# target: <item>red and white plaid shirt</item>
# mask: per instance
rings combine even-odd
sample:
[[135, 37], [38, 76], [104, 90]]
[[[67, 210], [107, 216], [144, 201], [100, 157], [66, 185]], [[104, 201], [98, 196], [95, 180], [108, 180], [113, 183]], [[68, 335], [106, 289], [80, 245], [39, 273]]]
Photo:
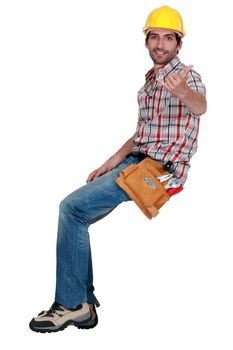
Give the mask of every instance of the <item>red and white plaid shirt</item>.
[[[169, 73], [174, 72], [178, 74], [184, 73], [183, 66], [177, 55], [173, 60], [160, 70], [155, 78], [154, 67], [146, 74], [146, 80], [145, 85], [138, 91], [139, 114], [133, 151], [143, 153], [164, 164], [168, 161], [174, 162], [173, 169], [183, 185], [186, 180], [188, 171], [190, 167], [189, 162], [191, 158], [197, 150], [197, 141], [199, 128], [200, 116], [191, 113], [179, 99], [171, 94], [168, 90], [156, 81], [156, 78], [163, 80]], [[199, 74], [191, 69], [187, 81], [187, 85], [194, 91], [206, 95], [206, 90]]]

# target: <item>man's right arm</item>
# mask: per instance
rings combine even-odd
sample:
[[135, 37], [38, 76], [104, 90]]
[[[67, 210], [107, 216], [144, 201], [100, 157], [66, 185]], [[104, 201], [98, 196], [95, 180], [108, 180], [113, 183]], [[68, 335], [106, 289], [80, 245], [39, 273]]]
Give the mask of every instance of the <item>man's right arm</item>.
[[86, 181], [88, 183], [92, 181], [102, 175], [110, 171], [117, 166], [126, 159], [126, 155], [132, 152], [133, 148], [133, 140], [135, 136], [135, 133], [130, 139], [126, 141], [120, 149], [112, 156], [101, 166], [97, 169], [92, 172], [88, 177]]

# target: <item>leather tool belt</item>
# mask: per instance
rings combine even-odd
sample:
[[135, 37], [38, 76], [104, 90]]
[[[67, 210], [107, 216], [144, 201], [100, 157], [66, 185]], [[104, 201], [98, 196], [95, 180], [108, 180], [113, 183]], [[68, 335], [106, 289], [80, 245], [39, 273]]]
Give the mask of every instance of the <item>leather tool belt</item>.
[[168, 180], [162, 183], [156, 178], [170, 173], [163, 169], [162, 165], [148, 157], [137, 164], [132, 164], [127, 167], [120, 173], [119, 177], [115, 180], [118, 185], [123, 189], [138, 206], [147, 217], [147, 218], [151, 219], [157, 215], [160, 208], [168, 201], [170, 197], [166, 191], [164, 187], [168, 182]]

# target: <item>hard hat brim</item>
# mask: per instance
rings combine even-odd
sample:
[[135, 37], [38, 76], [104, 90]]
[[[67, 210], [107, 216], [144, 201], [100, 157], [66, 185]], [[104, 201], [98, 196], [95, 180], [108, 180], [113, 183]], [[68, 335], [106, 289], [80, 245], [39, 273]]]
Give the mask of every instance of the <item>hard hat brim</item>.
[[176, 33], [181, 37], [184, 37], [185, 33], [184, 31], [183, 33], [178, 31], [171, 28], [167, 28], [157, 27], [153, 28], [143, 27], [143, 29], [142, 30], [145, 35], [146, 35], [150, 32], [157, 29], [166, 29]]

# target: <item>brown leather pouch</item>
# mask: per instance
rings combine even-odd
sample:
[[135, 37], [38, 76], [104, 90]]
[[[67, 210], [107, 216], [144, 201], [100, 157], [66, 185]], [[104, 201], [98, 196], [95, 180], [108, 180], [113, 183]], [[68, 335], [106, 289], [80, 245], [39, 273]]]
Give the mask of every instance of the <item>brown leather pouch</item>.
[[144, 159], [144, 160], [137, 164], [132, 164], [123, 170], [115, 181], [123, 190], [127, 192], [131, 199], [135, 201], [138, 206], [149, 219], [156, 216], [158, 213], [158, 209], [168, 201], [170, 197], [167, 193], [163, 186], [167, 183], [168, 182], [164, 182], [162, 186], [161, 182], [156, 178], [169, 173], [163, 169], [162, 165], [148, 157]]

